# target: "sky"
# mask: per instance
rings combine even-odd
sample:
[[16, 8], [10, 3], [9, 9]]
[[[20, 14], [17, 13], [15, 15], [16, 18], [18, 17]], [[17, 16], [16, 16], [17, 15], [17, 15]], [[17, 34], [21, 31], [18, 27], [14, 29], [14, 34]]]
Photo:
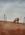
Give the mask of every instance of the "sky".
[[6, 14], [7, 18], [7, 20], [11, 20], [16, 18], [14, 17], [20, 17], [22, 22], [23, 18], [24, 16], [25, 18], [25, 0], [0, 0], [0, 19], [4, 19], [4, 12]]

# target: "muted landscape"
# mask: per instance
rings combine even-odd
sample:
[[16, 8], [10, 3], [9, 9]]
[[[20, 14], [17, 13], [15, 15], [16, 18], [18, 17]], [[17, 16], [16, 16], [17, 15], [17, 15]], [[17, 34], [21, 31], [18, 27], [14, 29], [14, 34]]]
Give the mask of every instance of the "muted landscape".
[[5, 21], [0, 21], [0, 35], [25, 35], [25, 25], [21, 24], [16, 24], [12, 22], [6, 22], [8, 21], [3, 22]]
[[[25, 0], [0, 0], [0, 35], [25, 35]], [[9, 21], [9, 20], [11, 20]], [[4, 20], [4, 21], [3, 21]], [[14, 20], [14, 21], [13, 20]], [[10, 21], [11, 21], [11, 22]], [[12, 21], [13, 21], [13, 22]], [[20, 23], [21, 22], [21, 23]]]

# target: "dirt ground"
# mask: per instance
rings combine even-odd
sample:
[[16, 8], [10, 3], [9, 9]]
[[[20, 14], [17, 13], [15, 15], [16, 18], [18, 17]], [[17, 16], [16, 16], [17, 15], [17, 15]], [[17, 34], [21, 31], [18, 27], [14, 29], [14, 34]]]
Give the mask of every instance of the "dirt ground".
[[21, 24], [17, 24], [8, 22], [0, 22], [0, 35], [25, 35], [25, 25]]

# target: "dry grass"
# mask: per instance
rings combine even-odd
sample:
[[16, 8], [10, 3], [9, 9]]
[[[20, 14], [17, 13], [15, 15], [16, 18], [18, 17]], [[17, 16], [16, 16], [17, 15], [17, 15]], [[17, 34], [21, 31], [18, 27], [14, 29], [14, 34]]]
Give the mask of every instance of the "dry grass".
[[9, 22], [0, 22], [0, 35], [25, 35], [25, 25], [19, 24], [17, 24]]

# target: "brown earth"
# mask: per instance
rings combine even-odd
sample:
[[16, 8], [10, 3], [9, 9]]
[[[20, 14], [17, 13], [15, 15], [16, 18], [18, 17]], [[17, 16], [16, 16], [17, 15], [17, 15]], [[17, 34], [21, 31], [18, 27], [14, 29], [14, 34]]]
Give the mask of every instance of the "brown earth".
[[12, 22], [8, 22], [0, 21], [0, 35], [25, 35], [25, 25], [21, 24], [16, 24]]

